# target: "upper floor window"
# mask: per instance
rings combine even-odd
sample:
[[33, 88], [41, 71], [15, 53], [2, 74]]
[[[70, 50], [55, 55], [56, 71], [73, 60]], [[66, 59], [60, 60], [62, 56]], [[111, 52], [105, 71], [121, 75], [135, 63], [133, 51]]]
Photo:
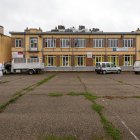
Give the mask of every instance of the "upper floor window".
[[85, 48], [86, 46], [86, 40], [84, 39], [75, 39], [74, 42], [74, 47], [81, 48]]
[[93, 43], [95, 48], [102, 48], [103, 46], [103, 41], [105, 40], [101, 39], [93, 39]]
[[55, 48], [56, 46], [56, 39], [45, 39], [45, 40], [44, 44], [45, 42], [44, 47], [51, 48]]
[[114, 48], [118, 47], [118, 39], [110, 39], [108, 40], [109, 42], [109, 46], [110, 48]]
[[15, 47], [18, 48], [22, 47], [22, 39], [15, 39]]
[[133, 39], [123, 39], [123, 47], [133, 47]]
[[35, 48], [36, 49], [38, 45], [38, 39], [36, 38], [30, 38], [30, 48], [33, 49]]
[[64, 48], [69, 48], [70, 46], [70, 39], [61, 39], [61, 47]]

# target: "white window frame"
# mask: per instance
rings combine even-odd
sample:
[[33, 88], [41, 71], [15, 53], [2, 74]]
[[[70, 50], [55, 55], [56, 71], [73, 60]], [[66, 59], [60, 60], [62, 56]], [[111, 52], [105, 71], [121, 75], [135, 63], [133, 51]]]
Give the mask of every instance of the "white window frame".
[[129, 48], [133, 47], [134, 39], [123, 39], [123, 47], [125, 47]]
[[102, 60], [98, 62], [103, 62], [104, 60], [104, 56], [102, 55], [96, 55], [94, 58], [93, 62], [96, 66], [97, 61], [95, 60], [99, 59]]
[[[113, 63], [115, 66], [119, 66], [119, 56], [117, 55], [109, 55], [108, 57], [108, 61]], [[115, 61], [114, 62], [114, 60], [115, 60]]]
[[[86, 39], [74, 39], [74, 47], [77, 48], [85, 48], [86, 46]], [[76, 45], [76, 43], [77, 43], [77, 44]]]
[[96, 48], [103, 48], [103, 45], [104, 39], [93, 39], [93, 45], [94, 43], [93, 47]]
[[[36, 38], [30, 38], [30, 49], [37, 49], [38, 47], [38, 39]], [[36, 46], [33, 45], [36, 44]], [[32, 43], [32, 41], [33, 41], [33, 42]]]
[[[80, 56], [75, 56], [76, 59], [77, 57], [77, 64], [75, 64], [75, 67], [85, 67], [86, 63], [86, 62], [85, 58], [87, 57], [80, 55], [82, 56], [78, 55]], [[79, 59], [78, 58], [82, 59], [80, 61], [81, 65], [80, 63], [78, 66], [78, 61]], [[83, 58], [83, 62], [82, 61]], [[83, 63], [83, 66], [82, 64]]]
[[56, 39], [48, 38], [49, 39], [45, 39], [45, 43], [47, 43], [47, 46], [45, 45], [46, 48], [56, 48]]
[[[22, 48], [22, 39], [20, 39], [16, 38], [15, 41], [15, 48]], [[21, 47], [20, 44], [20, 40], [21, 42]]]
[[118, 43], [119, 40], [117, 39], [108, 39], [109, 43], [109, 48], [117, 48], [118, 46], [119, 41]]
[[[61, 48], [70, 48], [71, 44], [70, 39], [62, 39], [61, 38], [60, 43]], [[67, 45], [67, 43], [68, 43], [68, 44]]]
[[[134, 62], [133, 57], [132, 55], [124, 55], [124, 66], [133, 66], [133, 60]], [[128, 61], [125, 61], [125, 57], [127, 60]], [[128, 60], [129, 58], [129, 62]]]
[[67, 55], [63, 55], [62, 57], [61, 55], [61, 67], [70, 67], [71, 65], [71, 56]]
[[[47, 55], [46, 57], [47, 59], [47, 63], [46, 67], [56, 67], [56, 56], [51, 55]], [[50, 64], [49, 66], [49, 58], [53, 59], [53, 63], [52, 61], [53, 65]]]

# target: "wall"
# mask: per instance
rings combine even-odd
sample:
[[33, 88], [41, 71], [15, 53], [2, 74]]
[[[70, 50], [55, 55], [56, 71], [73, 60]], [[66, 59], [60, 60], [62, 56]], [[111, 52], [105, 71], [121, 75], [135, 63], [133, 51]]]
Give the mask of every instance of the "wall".
[[11, 61], [11, 38], [9, 36], [1, 35], [0, 36], [0, 63], [5, 63]]

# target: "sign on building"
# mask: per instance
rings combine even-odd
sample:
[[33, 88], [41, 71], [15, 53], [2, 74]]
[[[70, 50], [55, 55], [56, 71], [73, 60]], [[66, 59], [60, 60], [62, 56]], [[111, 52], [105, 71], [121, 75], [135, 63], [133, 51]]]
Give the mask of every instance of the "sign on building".
[[87, 52], [87, 58], [92, 58], [92, 52]]
[[23, 52], [12, 52], [12, 58], [23, 58]]

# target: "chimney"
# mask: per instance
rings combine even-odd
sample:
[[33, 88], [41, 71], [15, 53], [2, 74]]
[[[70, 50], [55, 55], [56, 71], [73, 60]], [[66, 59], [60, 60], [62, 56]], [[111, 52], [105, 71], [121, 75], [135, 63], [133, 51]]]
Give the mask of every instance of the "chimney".
[[2, 26], [0, 26], [0, 34], [4, 34], [4, 27]]

